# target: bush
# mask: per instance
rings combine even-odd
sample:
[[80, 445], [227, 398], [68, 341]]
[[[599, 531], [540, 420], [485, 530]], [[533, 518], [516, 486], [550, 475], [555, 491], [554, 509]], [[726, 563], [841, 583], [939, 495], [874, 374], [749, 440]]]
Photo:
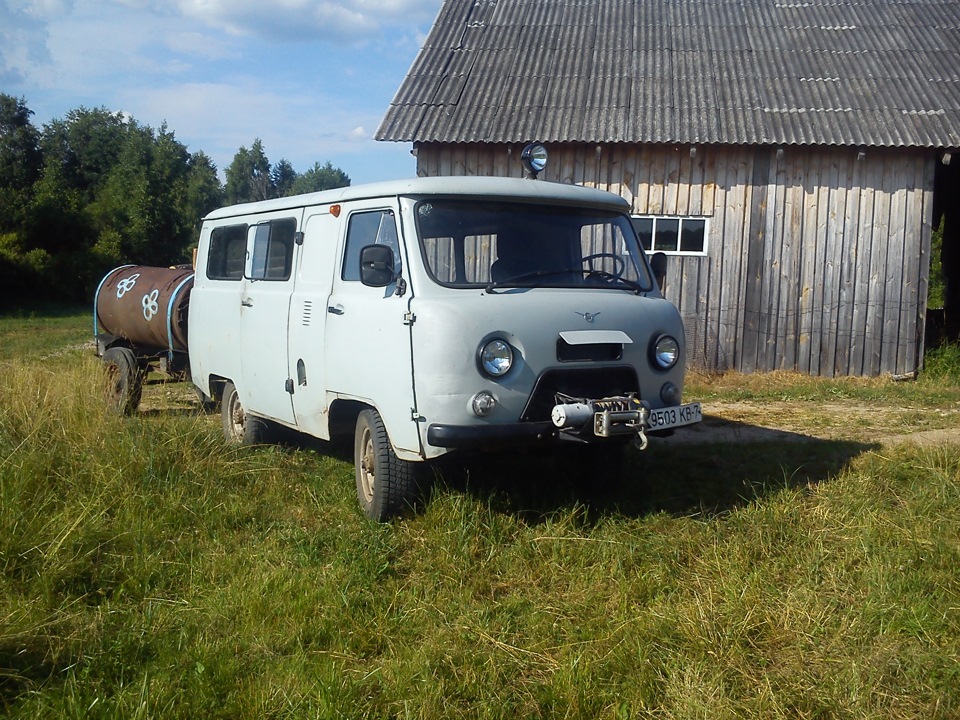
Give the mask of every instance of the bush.
[[924, 358], [924, 375], [931, 379], [940, 380], [949, 380], [955, 382], [960, 382], [960, 343], [948, 343], [928, 351]]

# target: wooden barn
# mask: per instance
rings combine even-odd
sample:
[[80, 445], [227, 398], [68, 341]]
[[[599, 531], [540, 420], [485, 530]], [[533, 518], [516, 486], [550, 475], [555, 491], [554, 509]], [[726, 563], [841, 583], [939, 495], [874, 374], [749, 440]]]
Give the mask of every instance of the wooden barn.
[[948, 272], [948, 306], [960, 287], [960, 197], [946, 195], [960, 172], [960, 4], [954, 0], [867, 0], [856, 4], [822, 0], [447, 0], [377, 131], [376, 139], [412, 143], [419, 175], [523, 175], [518, 153], [529, 140], [544, 142], [551, 154], [544, 180], [602, 187], [629, 199], [644, 246], [670, 255], [665, 292], [683, 315], [692, 364], [705, 369], [792, 370], [821, 375], [910, 375], [921, 366], [935, 199], [947, 210], [944, 265]]

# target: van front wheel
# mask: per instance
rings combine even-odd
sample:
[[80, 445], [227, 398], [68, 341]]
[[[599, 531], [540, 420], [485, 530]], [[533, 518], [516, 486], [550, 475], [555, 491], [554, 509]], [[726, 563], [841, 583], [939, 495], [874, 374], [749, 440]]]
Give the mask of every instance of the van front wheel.
[[413, 463], [399, 459], [394, 452], [380, 415], [376, 410], [370, 409], [361, 412], [358, 417], [355, 432], [354, 455], [357, 495], [364, 512], [369, 519], [382, 522], [400, 514], [416, 502], [416, 488]]

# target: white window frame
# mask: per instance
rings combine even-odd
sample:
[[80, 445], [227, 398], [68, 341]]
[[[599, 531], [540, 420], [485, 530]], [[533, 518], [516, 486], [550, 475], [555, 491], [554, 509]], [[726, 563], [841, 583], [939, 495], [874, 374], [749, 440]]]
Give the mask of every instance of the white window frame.
[[[688, 216], [666, 215], [636, 214], [631, 216], [631, 221], [642, 220], [649, 220], [653, 222], [651, 233], [651, 247], [643, 249], [648, 253], [662, 252], [667, 255], [703, 257], [708, 255], [708, 245], [710, 218], [706, 216]], [[665, 249], [656, 245], [657, 229], [657, 223], [666, 221], [678, 222], [678, 230], [681, 234], [684, 222], [692, 221], [703, 223], [703, 244], [702, 249], [697, 251], [673, 249]]]

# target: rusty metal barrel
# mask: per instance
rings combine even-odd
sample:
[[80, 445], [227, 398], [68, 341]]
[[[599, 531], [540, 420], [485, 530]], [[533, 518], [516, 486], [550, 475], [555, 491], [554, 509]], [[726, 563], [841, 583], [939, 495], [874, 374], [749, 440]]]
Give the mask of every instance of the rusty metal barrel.
[[94, 300], [94, 332], [97, 336], [101, 331], [125, 340], [139, 348], [158, 351], [187, 351], [187, 325], [189, 298], [193, 286], [194, 270], [188, 267], [167, 268], [127, 265], [113, 269], [100, 281]]

